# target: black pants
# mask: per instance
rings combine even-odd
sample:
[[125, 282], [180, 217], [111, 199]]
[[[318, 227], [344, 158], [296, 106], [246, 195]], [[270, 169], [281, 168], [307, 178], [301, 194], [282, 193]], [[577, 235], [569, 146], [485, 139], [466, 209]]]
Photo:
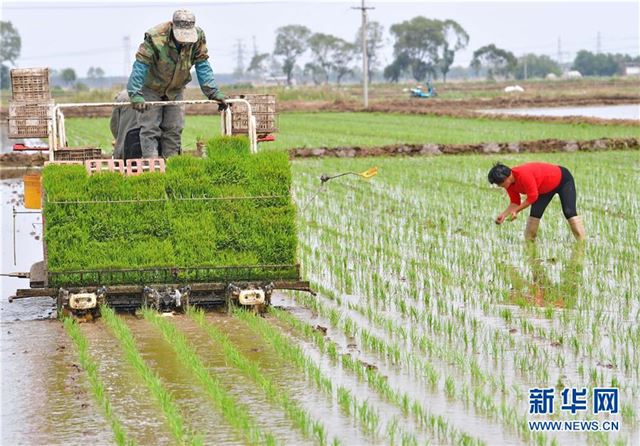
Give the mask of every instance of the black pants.
[[543, 213], [555, 194], [559, 195], [564, 216], [567, 219], [577, 216], [576, 203], [576, 192], [575, 183], [572, 175], [569, 170], [561, 166], [561, 180], [559, 185], [552, 191], [544, 194], [539, 195], [538, 200], [531, 205], [530, 214], [531, 217], [542, 218]]

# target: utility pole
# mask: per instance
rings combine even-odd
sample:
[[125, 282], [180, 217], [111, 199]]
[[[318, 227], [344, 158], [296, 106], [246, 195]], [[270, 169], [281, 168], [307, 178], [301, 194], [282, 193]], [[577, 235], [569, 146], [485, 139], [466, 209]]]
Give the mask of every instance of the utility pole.
[[597, 40], [596, 49], [596, 53], [599, 54], [601, 53], [601, 34], [599, 30], [597, 33]]
[[526, 53], [523, 57], [524, 75], [524, 80], [527, 80], [528, 78], [528, 65], [527, 67], [528, 59]]
[[124, 36], [123, 40], [124, 60], [123, 58], [124, 63], [123, 72], [125, 77], [128, 77], [131, 70], [130, 59], [130, 36]]
[[376, 9], [373, 7], [365, 7], [365, 0], [361, 0], [361, 7], [352, 7], [352, 9], [360, 9], [362, 14], [362, 20], [361, 37], [362, 41], [363, 73], [363, 84], [364, 106], [366, 109], [368, 106], [368, 67], [367, 44], [367, 9]]
[[253, 46], [253, 55], [254, 57], [258, 55], [258, 51], [256, 41], [256, 35], [252, 36]]

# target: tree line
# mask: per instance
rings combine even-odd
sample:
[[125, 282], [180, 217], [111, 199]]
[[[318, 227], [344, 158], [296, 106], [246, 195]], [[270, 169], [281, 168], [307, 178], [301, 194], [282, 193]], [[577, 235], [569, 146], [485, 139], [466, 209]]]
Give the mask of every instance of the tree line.
[[[362, 28], [359, 29], [353, 43], [329, 34], [317, 33], [302, 25], [289, 25], [277, 29], [275, 45], [272, 53], [255, 54], [247, 71], [251, 74], [262, 76], [283, 74], [289, 86], [295, 77], [311, 79], [315, 84], [328, 83], [332, 78], [338, 85], [345, 76], [356, 74], [356, 65], [362, 62]], [[445, 83], [455, 60], [456, 53], [467, 48], [470, 40], [469, 34], [459, 23], [452, 19], [440, 20], [418, 16], [391, 26], [389, 32], [394, 41], [392, 62], [380, 70], [384, 79], [390, 82], [397, 82], [403, 79], [412, 79], [418, 82], [442, 79]], [[510, 79], [543, 78], [550, 74], [560, 76], [563, 70], [559, 63], [548, 56], [529, 53], [517, 58], [511, 51], [489, 44], [475, 50], [469, 67], [477, 76], [482, 75], [489, 79], [501, 78]], [[586, 76], [604, 76], [623, 75], [627, 63], [640, 63], [640, 58], [622, 54], [596, 54], [581, 49], [570, 68]], [[368, 22], [366, 31], [369, 80], [373, 78], [372, 74], [380, 68], [380, 52], [384, 45], [384, 28], [379, 22]], [[306, 53], [311, 61], [300, 67], [297, 63]]]
[[[453, 19], [441, 20], [419, 16], [393, 25], [388, 29], [393, 42], [393, 61], [381, 68], [381, 51], [384, 47], [385, 29], [378, 21], [367, 22], [366, 32], [369, 81], [373, 79], [374, 73], [380, 73], [386, 81], [395, 82], [405, 79], [412, 79], [418, 82], [441, 79], [445, 82], [452, 69], [457, 53], [468, 47], [470, 37], [464, 28]], [[259, 77], [283, 75], [288, 85], [292, 84], [294, 78], [309, 79], [316, 84], [335, 82], [339, 84], [346, 78], [360, 75], [358, 66], [362, 61], [362, 28], [358, 30], [352, 42], [330, 34], [312, 32], [309, 28], [301, 25], [287, 25], [276, 30], [275, 46], [272, 53], [254, 54], [246, 73]], [[510, 51], [490, 44], [475, 50], [469, 67], [477, 75], [483, 75], [489, 79], [502, 78], [542, 78], [551, 73], [558, 75], [562, 74], [562, 69], [558, 63], [547, 55], [526, 54], [518, 58]], [[630, 63], [640, 63], [640, 58], [622, 54], [596, 53], [583, 50], [578, 52], [571, 67], [585, 76], [608, 76], [624, 74], [625, 66]], [[21, 49], [21, 40], [17, 29], [9, 21], [0, 21], [0, 84], [2, 88], [9, 88], [9, 69], [19, 57]], [[69, 67], [52, 73], [52, 77], [59, 77], [67, 87], [78, 86], [76, 72]], [[101, 67], [90, 67], [86, 77], [101, 84], [105, 74]], [[310, 61], [301, 66], [297, 63], [306, 55]]]

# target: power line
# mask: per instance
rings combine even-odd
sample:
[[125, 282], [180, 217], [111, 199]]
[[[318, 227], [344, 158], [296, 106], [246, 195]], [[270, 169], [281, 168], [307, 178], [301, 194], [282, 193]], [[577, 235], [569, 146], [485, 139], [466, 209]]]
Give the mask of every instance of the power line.
[[[8, 10], [47, 10], [45, 9], [56, 10], [83, 9], [130, 9], [141, 8], [164, 7], [194, 7], [234, 5], [243, 4], [264, 4], [264, 1], [244, 1], [240, 2], [197, 2], [185, 3], [181, 2], [169, 3], [148, 3], [130, 4], [123, 2], [115, 2], [104, 4], [80, 4], [74, 5], [68, 4], [64, 5], [48, 4], [44, 4], [37, 6], [13, 5], [11, 3], [3, 5], [3, 9]], [[273, 2], [276, 3], [290, 3], [288, 2]]]
[[109, 47], [111, 48], [94, 49], [63, 53], [52, 54], [48, 54], [36, 56], [20, 57], [21, 60], [31, 60], [38, 59], [53, 58], [75, 56], [80, 56], [96, 54], [101, 54], [115, 52], [121, 52], [123, 47]]
[[[20, 57], [19, 60], [26, 60], [45, 59], [65, 57], [76, 56], [84, 56], [89, 55], [122, 52], [124, 47], [124, 41], [122, 46], [105, 48], [100, 48], [84, 50], [72, 52], [46, 54], [35, 56]], [[216, 55], [225, 54], [230, 55], [237, 54], [233, 51], [228, 51], [228, 48], [208, 48], [210, 53]], [[130, 45], [126, 50], [129, 56]], [[129, 63], [127, 61], [127, 71], [129, 67]], [[129, 37], [128, 35], [125, 39]], [[128, 43], [130, 44], [130, 39]]]

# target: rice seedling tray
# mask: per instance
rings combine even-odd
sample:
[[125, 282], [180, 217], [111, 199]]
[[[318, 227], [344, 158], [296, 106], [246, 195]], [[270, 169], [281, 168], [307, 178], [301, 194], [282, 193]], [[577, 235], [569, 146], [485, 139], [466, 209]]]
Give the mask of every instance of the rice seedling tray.
[[101, 149], [88, 147], [89, 148], [77, 147], [71, 148], [65, 148], [58, 150], [54, 151], [54, 160], [59, 161], [78, 161], [83, 162], [92, 159], [101, 158], [102, 154]]
[[12, 97], [13, 101], [29, 101], [36, 102], [47, 101], [51, 98], [49, 82], [49, 72], [48, 68], [17, 68], [11, 70], [10, 75], [11, 79]]

